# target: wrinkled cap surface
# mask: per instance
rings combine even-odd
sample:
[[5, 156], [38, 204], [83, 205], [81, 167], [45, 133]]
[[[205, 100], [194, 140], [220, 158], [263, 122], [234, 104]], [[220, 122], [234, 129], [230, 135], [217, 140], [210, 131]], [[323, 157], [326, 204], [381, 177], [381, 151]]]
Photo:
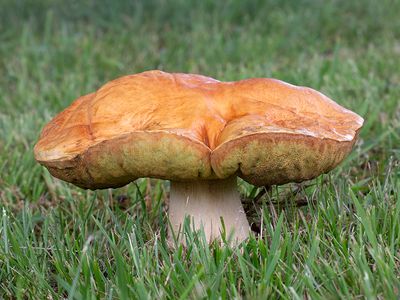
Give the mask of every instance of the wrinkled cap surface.
[[268, 185], [302, 181], [313, 178], [332, 169], [342, 161], [350, 152], [364, 121], [360, 116], [342, 107], [324, 95], [310, 88], [295, 86], [275, 79], [257, 78], [231, 82], [223, 82], [200, 75], [148, 71], [143, 73], [122, 77], [107, 83], [94, 93], [80, 97], [46, 125], [34, 150], [36, 160], [48, 168], [52, 175], [81, 187], [93, 189], [122, 186], [140, 177], [149, 177], [181, 181], [225, 178], [236, 175], [255, 185]]

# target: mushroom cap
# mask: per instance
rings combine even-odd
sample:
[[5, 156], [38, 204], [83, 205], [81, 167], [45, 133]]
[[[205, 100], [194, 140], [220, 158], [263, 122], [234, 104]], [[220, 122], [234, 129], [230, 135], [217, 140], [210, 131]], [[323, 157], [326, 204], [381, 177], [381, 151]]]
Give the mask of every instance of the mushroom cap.
[[81, 187], [93, 189], [122, 186], [140, 177], [149, 177], [181, 181], [226, 178], [236, 175], [255, 185], [269, 185], [308, 180], [331, 170], [343, 160], [350, 152], [364, 121], [360, 116], [342, 107], [324, 95], [310, 88], [295, 86], [275, 79], [255, 78], [232, 82], [223, 82], [201, 75], [148, 71], [141, 73], [122, 77], [107, 83], [94, 93], [80, 97], [45, 126], [34, 149], [36, 160], [49, 169], [52, 175]]

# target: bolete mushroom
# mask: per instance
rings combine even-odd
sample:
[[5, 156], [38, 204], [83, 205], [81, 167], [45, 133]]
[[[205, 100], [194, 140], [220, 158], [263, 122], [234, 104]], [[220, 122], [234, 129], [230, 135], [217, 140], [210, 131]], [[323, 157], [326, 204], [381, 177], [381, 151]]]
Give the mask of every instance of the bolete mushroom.
[[237, 241], [245, 240], [249, 233], [249, 225], [236, 188], [237, 176], [256, 186], [284, 184], [312, 179], [335, 168], [351, 151], [363, 122], [360, 116], [342, 107], [324, 95], [310, 88], [296, 86], [274, 79], [256, 78], [232, 82], [223, 82], [201, 75], [148, 71], [138, 74], [122, 77], [107, 83], [94, 93], [80, 97], [46, 125], [34, 150], [36, 160], [47, 168], [53, 176], [83, 188], [94, 189], [121, 187], [141, 177], [166, 179], [171, 181], [169, 216], [174, 231], [178, 231], [185, 217], [190, 216], [196, 229], [203, 227], [208, 241], [219, 237], [223, 226], [228, 234], [232, 232]]

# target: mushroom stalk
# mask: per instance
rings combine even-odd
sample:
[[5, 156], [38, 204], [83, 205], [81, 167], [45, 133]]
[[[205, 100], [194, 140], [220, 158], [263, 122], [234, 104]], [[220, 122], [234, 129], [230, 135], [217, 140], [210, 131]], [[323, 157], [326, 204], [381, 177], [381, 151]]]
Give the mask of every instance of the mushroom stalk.
[[200, 180], [188, 182], [183, 182], [171, 181], [169, 209], [169, 217], [174, 233], [182, 232], [182, 227], [186, 216], [190, 217], [190, 226], [196, 230], [203, 228], [208, 242], [219, 238], [223, 232], [222, 219], [225, 228], [226, 238], [233, 234], [233, 241], [240, 242], [246, 239], [249, 234], [249, 225], [237, 189], [237, 181], [235, 176], [230, 178], [221, 180]]

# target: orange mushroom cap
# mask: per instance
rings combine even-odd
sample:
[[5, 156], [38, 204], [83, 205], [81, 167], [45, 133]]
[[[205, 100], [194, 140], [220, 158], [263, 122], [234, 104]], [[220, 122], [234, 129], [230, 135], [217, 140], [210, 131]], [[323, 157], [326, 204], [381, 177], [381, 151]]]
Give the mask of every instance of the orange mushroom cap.
[[268, 185], [302, 181], [313, 178], [332, 169], [342, 161], [351, 151], [363, 122], [360, 116], [342, 107], [324, 95], [310, 88], [295, 86], [275, 79], [257, 78], [231, 82], [223, 82], [201, 75], [149, 71], [138, 74], [125, 76], [109, 82], [96, 92], [79, 98], [46, 125], [34, 150], [36, 160], [49, 169], [52, 175], [81, 187], [93, 189], [122, 186], [140, 177], [151, 177], [179, 181], [226, 178], [236, 174], [253, 185]]

